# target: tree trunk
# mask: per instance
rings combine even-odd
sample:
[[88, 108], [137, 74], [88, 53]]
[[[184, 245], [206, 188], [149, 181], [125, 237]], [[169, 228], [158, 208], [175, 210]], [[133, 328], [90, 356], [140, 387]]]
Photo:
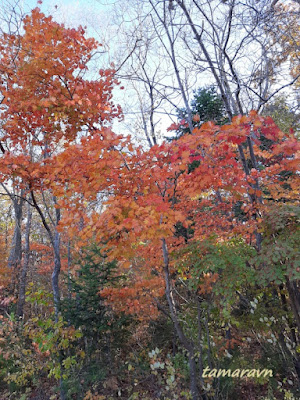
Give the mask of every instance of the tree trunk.
[[23, 310], [25, 302], [26, 282], [27, 273], [29, 265], [30, 249], [30, 233], [32, 216], [32, 212], [30, 204], [27, 204], [27, 219], [25, 237], [25, 245], [24, 258], [23, 265], [21, 271], [19, 283], [19, 292], [17, 310], [17, 314], [19, 317], [23, 317]]
[[[22, 255], [22, 226], [23, 209], [24, 199], [21, 197], [17, 200], [12, 198], [13, 199], [13, 203], [15, 218], [15, 224], [14, 231], [11, 248], [8, 260], [8, 267], [13, 270], [12, 278], [11, 287], [12, 292], [15, 293], [17, 289], [18, 273], [18, 269], [21, 263]], [[23, 189], [20, 194], [23, 196]]]
[[[60, 208], [55, 208], [56, 220], [56, 224], [55, 228], [53, 244], [54, 256], [54, 268], [52, 274], [52, 286], [54, 301], [55, 319], [56, 324], [59, 320], [60, 308], [60, 299], [59, 280], [59, 276], [61, 268], [60, 247], [60, 235], [57, 229], [61, 216]], [[66, 395], [64, 385], [64, 380], [62, 376], [61, 377], [59, 382], [60, 388], [60, 396], [61, 400], [66, 400]], [[63, 361], [64, 356], [63, 355], [63, 351], [60, 351], [59, 359], [61, 370], [61, 376], [64, 370]], [[55, 205], [57, 204], [56, 198], [57, 197], [53, 196], [53, 200]]]
[[299, 331], [300, 333], [300, 301], [299, 296], [300, 298], [299, 290], [296, 282], [291, 282], [287, 277], [287, 281], [286, 284], [289, 295], [289, 302]]
[[[31, 190], [31, 195], [34, 206], [38, 212], [42, 220], [43, 225], [48, 233], [50, 241], [52, 245], [54, 254], [54, 267], [52, 275], [52, 287], [54, 302], [55, 322], [57, 323], [59, 319], [60, 307], [59, 275], [61, 269], [60, 248], [60, 233], [56, 230], [61, 217], [60, 210], [59, 208], [55, 208], [56, 218], [54, 230], [54, 236], [47, 222], [43, 213], [36, 200], [33, 190]], [[61, 376], [60, 381], [60, 394], [61, 400], [65, 400], [66, 398], [63, 379]], [[63, 355], [60, 351], [59, 360], [61, 368], [61, 373], [63, 373], [63, 365], [62, 363], [63, 359]], [[55, 196], [53, 196], [53, 200], [56, 207], [57, 202]]]
[[207, 398], [206, 394], [201, 395], [198, 387], [197, 378], [198, 374], [195, 359], [194, 343], [187, 338], [185, 334], [177, 316], [177, 312], [171, 286], [169, 271], [169, 261], [168, 252], [165, 239], [162, 239], [162, 247], [164, 262], [164, 274], [166, 289], [166, 296], [170, 311], [170, 315], [179, 339], [186, 350], [188, 354], [189, 365], [190, 369], [190, 387], [192, 398], [193, 400], [197, 400], [201, 399], [206, 400]]
[[[164, 7], [164, 19], [160, 16], [151, 0], [150, 2], [154, 11], [160, 21], [164, 27], [170, 46], [170, 52], [166, 49], [173, 66], [176, 78], [181, 94], [185, 107], [187, 114], [187, 120], [190, 133], [194, 132], [193, 131], [192, 112], [189, 103], [186, 91], [181, 78], [174, 47], [175, 39], [172, 39], [165, 16], [166, 10]], [[164, 41], [160, 39], [163, 46], [166, 48]]]
[[202, 387], [204, 387], [203, 372], [203, 351], [201, 342], [202, 340], [202, 327], [201, 316], [202, 312], [201, 307], [201, 303], [198, 297], [198, 295], [196, 299], [197, 307], [197, 327], [198, 343], [198, 347], [199, 355], [198, 359], [199, 367], [199, 379]]
[[58, 322], [58, 319], [60, 307], [60, 299], [59, 280], [59, 276], [61, 267], [60, 250], [60, 235], [56, 230], [54, 237], [54, 268], [52, 274], [52, 287], [54, 300], [55, 316], [55, 321]]

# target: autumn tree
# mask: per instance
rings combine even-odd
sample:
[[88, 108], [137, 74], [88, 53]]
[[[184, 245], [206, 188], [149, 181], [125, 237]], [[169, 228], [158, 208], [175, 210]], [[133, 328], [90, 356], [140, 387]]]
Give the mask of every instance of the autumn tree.
[[[133, 278], [124, 288], [106, 289], [103, 293], [116, 308], [133, 313], [141, 312], [143, 316], [147, 316], [144, 302], [150, 301], [152, 318], [156, 307], [165, 311], [160, 286], [164, 287], [169, 316], [173, 323], [178, 337], [188, 356], [191, 380], [191, 391], [193, 399], [208, 397], [201, 375], [204, 360], [195, 361], [195, 355], [199, 349], [199, 341], [186, 331], [181, 321], [182, 293], [178, 295], [180, 274], [189, 282], [194, 273], [193, 264], [189, 264], [179, 273], [170, 255], [175, 250], [188, 246], [191, 240], [201, 241], [213, 237], [217, 244], [223, 241], [234, 247], [228, 252], [238, 251], [233, 240], [241, 240], [245, 247], [242, 251], [240, 265], [245, 282], [251, 283], [256, 269], [264, 268], [264, 261], [250, 261], [256, 251], [262, 252], [257, 247], [257, 232], [262, 230], [262, 222], [272, 206], [284, 198], [286, 203], [296, 202], [296, 190], [298, 177], [295, 173], [298, 162], [294, 155], [298, 148], [297, 140], [291, 134], [284, 135], [270, 118], [264, 119], [253, 112], [248, 116], [236, 116], [230, 125], [218, 126], [209, 122], [194, 130], [193, 135], [186, 135], [174, 142], [154, 147], [148, 152], [130, 147], [118, 176], [123, 178], [118, 180], [104, 212], [91, 215], [90, 227], [84, 234], [106, 243], [110, 256], [119, 260], [119, 268]], [[203, 279], [195, 272], [196, 285], [193, 290], [194, 305], [201, 292], [207, 293], [219, 279], [224, 286], [224, 293], [228, 294], [233, 277], [229, 273], [229, 264], [221, 265], [218, 269], [202, 269]], [[251, 130], [255, 136], [268, 138], [275, 144], [267, 150], [261, 150], [259, 140], [255, 140], [255, 148], [262, 169], [252, 168], [246, 175], [243, 163], [237, 156], [240, 144], [246, 145]], [[296, 299], [295, 295], [298, 286], [295, 265], [290, 269], [284, 264], [280, 281], [287, 286], [289, 294], [289, 306], [297, 323]], [[237, 201], [241, 201], [245, 218], [237, 219], [234, 207]], [[95, 174], [92, 179], [92, 186], [100, 188], [102, 184]], [[272, 269], [268, 283], [277, 281], [277, 273]], [[192, 172], [189, 165], [197, 159], [201, 162]], [[287, 181], [281, 177], [284, 170], [292, 171]], [[178, 234], [178, 223], [190, 234]], [[237, 279], [233, 291], [237, 290], [241, 282]], [[291, 272], [293, 284], [288, 286]], [[203, 319], [199, 317], [199, 330]], [[248, 245], [250, 252], [244, 253]], [[250, 257], [245, 259], [245, 253]]]
[[[55, 305], [59, 303], [58, 277], [60, 269], [59, 243], [60, 239], [56, 227], [60, 219], [60, 210], [56, 205], [57, 199], [53, 197], [54, 204], [53, 215], [49, 224], [37, 195], [40, 190], [45, 191], [47, 183], [53, 179], [52, 170], [47, 168], [51, 157], [77, 139], [78, 135], [84, 136], [92, 130], [94, 135], [98, 134], [98, 129], [107, 125], [113, 117], [119, 115], [119, 109], [112, 104], [110, 91], [114, 81], [113, 71], [101, 71], [97, 81], [91, 81], [84, 77], [88, 69], [88, 63], [99, 46], [95, 39], [85, 39], [83, 28], [68, 29], [42, 14], [38, 8], [23, 20], [24, 35], [4, 33], [1, 40], [2, 62], [1, 70], [2, 78], [1, 90], [2, 98], [2, 130], [1, 147], [3, 155], [1, 159], [2, 169], [2, 182], [11, 178], [11, 171], [16, 182], [13, 186], [21, 189], [22, 193], [29, 192], [31, 197], [30, 201], [40, 216], [49, 236], [54, 252], [55, 266], [52, 277]], [[14, 201], [22, 201], [22, 194]], [[35, 42], [34, 50], [31, 46]]]
[[279, 126], [282, 131], [287, 132], [291, 129], [293, 129], [297, 135], [299, 131], [299, 119], [300, 119], [298, 107], [296, 104], [291, 104], [288, 102], [288, 98], [283, 96], [279, 96], [265, 106], [263, 110], [263, 115], [268, 115], [273, 118], [275, 123]]
[[284, 63], [288, 63], [291, 76], [293, 77], [297, 86], [299, 86], [299, 45], [299, 19], [300, 3], [296, 1], [292, 1], [289, 5], [282, 2], [276, 2], [275, 13], [277, 21], [276, 28], [269, 32], [269, 33], [274, 43], [276, 43], [280, 50], [276, 55], [279, 62]]
[[[21, 215], [16, 213], [17, 222], [22, 220], [22, 205], [25, 201], [31, 205], [39, 216], [48, 236], [53, 252], [54, 265], [51, 279], [55, 310], [55, 320], [58, 324], [60, 304], [59, 276], [61, 268], [61, 236], [58, 229], [62, 211], [58, 203], [59, 199], [53, 189], [56, 185], [55, 166], [52, 161], [59, 153], [67, 150], [72, 144], [95, 140], [102, 150], [101, 142], [109, 133], [109, 125], [112, 119], [120, 115], [120, 108], [114, 105], [112, 101], [111, 91], [115, 81], [113, 70], [100, 70], [97, 78], [93, 80], [87, 78], [88, 64], [101, 45], [93, 39], [86, 39], [84, 28], [70, 29], [53, 21], [52, 17], [47, 17], [37, 8], [23, 19], [22, 34], [12, 32], [2, 33], [0, 42], [1, 54], [1, 84], [0, 89], [2, 97], [1, 108], [2, 113], [1, 132], [1, 183], [13, 185], [13, 193], [7, 193], [18, 206]], [[19, 313], [21, 315], [25, 284], [29, 234], [27, 231], [24, 265], [21, 275]], [[17, 224], [16, 239], [21, 243], [21, 223]], [[20, 246], [13, 246], [19, 253], [17, 259], [20, 264], [21, 254]], [[109, 141], [108, 149], [113, 144]], [[95, 146], [95, 141], [90, 148]]]

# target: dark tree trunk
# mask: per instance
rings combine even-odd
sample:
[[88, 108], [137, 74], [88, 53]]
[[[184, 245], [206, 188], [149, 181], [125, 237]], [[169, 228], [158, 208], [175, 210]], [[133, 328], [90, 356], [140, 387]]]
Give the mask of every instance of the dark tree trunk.
[[190, 387], [192, 398], [192, 400], [199, 400], [201, 399], [206, 400], [207, 398], [206, 394], [201, 395], [198, 386], [198, 371], [197, 366], [195, 360], [195, 347], [193, 342], [189, 340], [185, 334], [181, 325], [178, 318], [175, 303], [173, 296], [169, 272], [169, 261], [168, 252], [165, 239], [162, 239], [162, 247], [164, 262], [164, 274], [166, 289], [166, 296], [169, 307], [170, 313], [171, 318], [175, 328], [175, 330], [180, 341], [186, 350], [188, 355], [189, 364], [190, 372]]

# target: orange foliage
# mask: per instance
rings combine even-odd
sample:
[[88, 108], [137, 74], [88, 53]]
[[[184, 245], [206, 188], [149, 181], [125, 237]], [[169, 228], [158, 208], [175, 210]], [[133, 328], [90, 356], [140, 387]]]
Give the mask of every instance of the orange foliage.
[[[194, 130], [193, 135], [185, 135], [176, 141], [155, 146], [146, 152], [139, 147], [134, 150], [128, 138], [117, 137], [111, 133], [108, 142], [103, 135], [102, 146], [90, 150], [97, 139], [86, 141], [88, 152], [83, 163], [84, 151], [82, 147], [75, 146], [71, 153], [60, 155], [58, 179], [68, 184], [72, 191], [66, 193], [62, 204], [70, 209], [69, 215], [63, 219], [62, 224], [75, 235], [79, 235], [83, 242], [93, 239], [106, 244], [110, 257], [119, 260], [119, 269], [133, 278], [124, 287], [107, 289], [103, 293], [119, 310], [142, 314], [146, 304], [154, 304], [154, 297], [162, 294], [163, 271], [162, 239], [166, 239], [169, 251], [185, 245], [185, 241], [176, 234], [176, 227], [180, 223], [184, 229], [193, 229], [193, 239], [202, 240], [215, 235], [219, 241], [228, 240], [237, 236], [243, 237], [246, 242], [254, 244], [255, 232], [259, 231], [262, 218], [269, 205], [283, 198], [287, 201], [296, 201], [299, 178], [296, 172], [299, 158], [299, 144], [293, 136], [282, 133], [271, 119], [258, 116], [254, 111], [247, 116], [236, 116], [230, 124], [221, 127], [209, 122]], [[239, 158], [239, 145], [246, 143], [250, 135], [253, 139], [256, 157], [265, 167], [261, 169], [252, 168], [247, 175]], [[102, 212], [85, 210], [86, 205], [95, 200], [99, 193], [106, 195], [105, 208]], [[204, 276], [203, 291], [209, 292], [218, 275]], [[274, 142], [267, 150], [260, 150], [260, 135]], [[237, 219], [234, 213], [234, 204], [240, 202], [245, 219]], [[156, 282], [156, 292], [145, 295], [140, 289]], [[70, 166], [75, 159], [75, 169], [68, 168], [67, 177], [64, 172], [65, 165]], [[287, 169], [292, 173], [283, 181], [281, 173]], [[129, 267], [138, 259], [138, 265], [143, 264], [143, 269]], [[199, 164], [191, 171], [190, 167], [195, 160]], [[79, 230], [79, 218], [85, 222]], [[293, 190], [286, 191], [287, 183]], [[109, 146], [109, 140], [113, 140], [113, 146]], [[245, 150], [246, 158], [251, 155]]]
[[202, 281], [199, 285], [199, 293], [204, 295], [205, 294], [211, 293], [213, 286], [213, 285], [218, 279], [219, 275], [216, 273], [203, 273], [203, 278], [200, 280]]

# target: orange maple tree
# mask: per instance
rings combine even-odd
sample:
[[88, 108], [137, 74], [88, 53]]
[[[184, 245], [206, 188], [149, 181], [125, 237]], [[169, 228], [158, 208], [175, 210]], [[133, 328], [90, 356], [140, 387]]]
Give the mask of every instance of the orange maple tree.
[[[86, 162], [96, 156], [93, 152], [97, 148], [101, 154], [101, 149], [109, 150], [112, 145], [112, 140], [109, 127], [113, 118], [121, 117], [121, 109], [112, 102], [112, 89], [116, 82], [113, 69], [100, 70], [95, 79], [88, 79], [88, 64], [101, 45], [94, 39], [87, 39], [83, 28], [70, 29], [54, 21], [51, 16], [47, 17], [36, 7], [30, 14], [24, 18], [22, 34], [4, 33], [0, 39], [1, 61], [0, 71], [1, 75], [0, 90], [2, 95], [1, 108], [2, 122], [1, 126], [0, 149], [2, 153], [0, 160], [0, 181], [8, 185], [7, 193], [13, 188], [10, 196], [12, 200], [20, 197], [25, 198], [32, 204], [40, 216], [43, 224], [47, 231], [54, 253], [54, 270], [52, 279], [55, 290], [55, 302], [59, 303], [58, 279], [60, 268], [60, 235], [57, 229], [61, 212], [54, 194], [60, 194], [59, 185], [63, 194], [64, 184], [57, 181], [55, 174], [62, 171], [58, 154], [62, 153], [62, 159], [69, 151], [73, 155], [75, 142], [80, 147], [85, 149], [84, 156], [79, 162]], [[47, 217], [47, 213], [52, 214], [52, 224]], [[68, 168], [64, 165], [64, 173], [68, 174]], [[56, 193], [51, 190], [56, 187]]]

